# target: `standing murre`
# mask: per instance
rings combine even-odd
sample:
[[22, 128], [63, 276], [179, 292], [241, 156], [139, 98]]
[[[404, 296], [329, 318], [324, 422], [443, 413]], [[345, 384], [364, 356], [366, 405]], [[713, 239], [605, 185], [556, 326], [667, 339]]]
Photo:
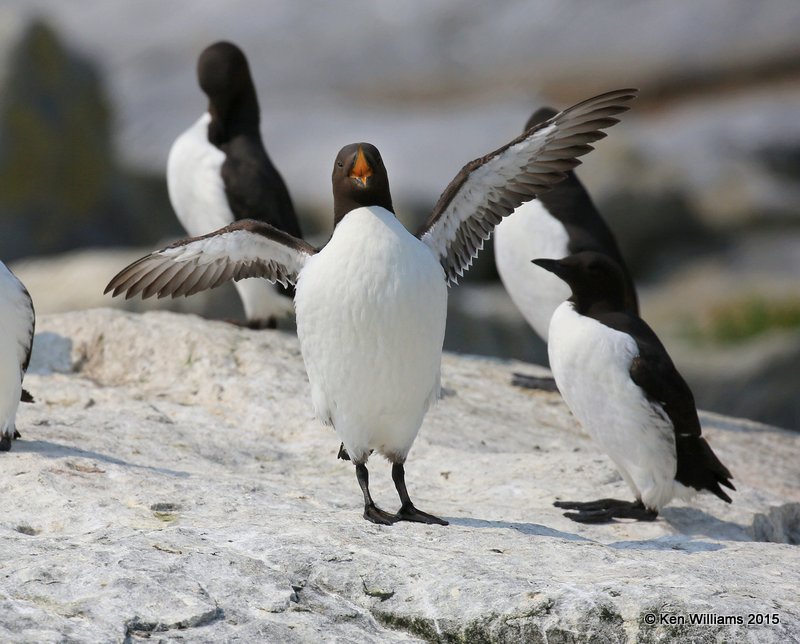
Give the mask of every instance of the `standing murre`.
[[[555, 276], [542, 271], [531, 271], [530, 262], [533, 258], [542, 257], [559, 259], [581, 251], [595, 251], [608, 255], [622, 267], [625, 276], [626, 298], [626, 311], [638, 316], [638, 302], [635, 287], [612, 232], [596, 208], [586, 189], [573, 171], [568, 171], [565, 180], [553, 186], [551, 190], [521, 205], [498, 225], [494, 234], [494, 251], [497, 270], [510, 297], [527, 322], [542, 339], [547, 343], [550, 320], [555, 309], [571, 295], [568, 286]], [[552, 380], [514, 374], [514, 384], [534, 388], [552, 389]], [[526, 124], [526, 131], [556, 114], [552, 108], [544, 107], [535, 111]]]
[[0, 339], [0, 451], [10, 451], [12, 440], [20, 436], [16, 429], [15, 422], [17, 409], [20, 401], [33, 402], [32, 396], [21, 385], [30, 360], [35, 324], [35, 312], [31, 298], [23, 283], [0, 261]]
[[[176, 139], [170, 150], [167, 166], [167, 181], [170, 200], [180, 222], [190, 236], [199, 236], [244, 218], [263, 221], [298, 238], [302, 237], [299, 225], [289, 193], [283, 180], [268, 156], [261, 139], [259, 104], [246, 57], [236, 45], [226, 42], [218, 42], [206, 48], [198, 58], [197, 72], [199, 85], [209, 100], [208, 110], [187, 130]], [[291, 311], [291, 290], [287, 297], [262, 280], [248, 279], [235, 283], [243, 304], [248, 326], [256, 329], [274, 325], [275, 317]]]
[[[428, 220], [414, 236], [395, 218], [386, 169], [377, 148], [367, 143], [348, 144], [338, 154], [333, 168], [334, 232], [326, 245], [319, 250], [265, 223], [245, 219], [202, 237], [177, 242], [131, 264], [111, 280], [105, 292], [158, 297], [188, 295], [234, 279], [256, 276], [283, 283], [295, 283], [298, 336], [309, 379], [316, 414], [325, 424], [332, 424], [353, 464], [364, 499], [364, 519], [385, 525], [400, 521], [446, 524], [442, 519], [415, 509], [406, 489], [404, 463], [428, 409], [438, 398], [442, 347], [446, 318], [447, 284], [456, 284], [499, 222], [523, 201], [544, 190], [580, 162], [575, 157], [588, 153], [602, 130], [615, 124], [637, 92], [625, 89], [603, 94], [569, 108], [492, 153], [467, 164], [443, 192]], [[401, 500], [401, 509], [394, 515], [379, 509], [371, 499], [366, 461], [373, 450], [392, 461], [392, 477]]]
[[534, 263], [564, 280], [571, 288], [572, 296], [557, 308], [550, 323], [548, 349], [551, 366], [558, 387], [569, 408], [595, 441], [609, 456], [636, 497], [635, 503], [608, 499], [591, 502], [555, 502], [556, 507], [579, 511], [564, 515], [578, 522], [604, 522], [616, 518], [655, 519], [659, 511], [675, 497], [686, 498], [701, 490], [709, 490], [727, 503], [732, 501], [719, 485], [733, 489], [730, 472], [719, 460], [703, 437], [692, 393], [654, 332], [639, 316], [626, 310], [625, 295], [625, 276], [621, 268], [606, 255], [594, 252], [581, 252], [562, 259], [534, 259]]

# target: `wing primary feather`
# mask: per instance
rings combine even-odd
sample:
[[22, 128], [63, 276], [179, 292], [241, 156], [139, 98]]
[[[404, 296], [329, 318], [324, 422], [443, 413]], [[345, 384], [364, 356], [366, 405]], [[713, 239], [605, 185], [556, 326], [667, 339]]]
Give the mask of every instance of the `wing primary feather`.
[[184, 267], [178, 264], [173, 264], [175, 265], [168, 266], [155, 277], [142, 292], [142, 298], [146, 299], [159, 292], [168, 281], [178, 272]]
[[204, 270], [196, 265], [191, 265], [192, 269], [185, 278], [185, 280], [171, 295], [172, 299], [182, 296], [188, 296], [189, 291], [192, 289], [203, 276]]
[[160, 299], [174, 294], [177, 290], [185, 281], [187, 277], [191, 272], [193, 268], [190, 264], [186, 264], [180, 268], [180, 269], [163, 287], [158, 293], [156, 297]]
[[145, 299], [156, 295], [160, 298], [170, 296], [175, 297], [191, 295], [203, 290], [216, 287], [232, 279], [237, 280], [249, 277], [261, 277], [287, 285], [295, 281], [306, 259], [317, 252], [316, 248], [264, 222], [252, 220], [241, 220], [206, 235], [178, 241], [162, 249], [135, 261], [118, 273], [109, 283], [104, 292], [115, 296], [125, 293], [126, 300], [139, 294]]
[[455, 284], [469, 267], [496, 225], [522, 203], [549, 189], [555, 183], [565, 178], [565, 173], [580, 165], [580, 157], [594, 149], [591, 144], [605, 137], [603, 130], [619, 122], [617, 116], [630, 109], [628, 103], [635, 98], [637, 90], [623, 89], [599, 95], [577, 104], [536, 125], [498, 150], [466, 164], [441, 195], [430, 216], [416, 235], [430, 247], [442, 265], [449, 283]]
[[150, 258], [147, 256], [119, 272], [105, 289], [104, 294], [107, 293], [113, 289], [113, 296], [116, 296], [123, 291], [139, 277], [145, 273], [148, 269], [142, 260]]
[[135, 296], [144, 290], [151, 282], [157, 278], [158, 274], [157, 272], [161, 267], [157, 265], [156, 267], [148, 266], [149, 270], [141, 275], [128, 289], [126, 295], [126, 299], [128, 299]]
[[203, 268], [202, 275], [195, 285], [187, 292], [187, 297], [208, 289], [211, 282], [216, 271], [216, 267], [213, 265], [208, 265]]

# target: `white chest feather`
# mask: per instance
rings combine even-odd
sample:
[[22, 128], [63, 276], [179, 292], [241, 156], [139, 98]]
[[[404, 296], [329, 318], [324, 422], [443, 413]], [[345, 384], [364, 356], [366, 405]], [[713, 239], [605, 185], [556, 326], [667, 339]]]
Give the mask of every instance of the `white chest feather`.
[[22, 377], [21, 364], [24, 360], [30, 343], [34, 320], [33, 310], [30, 299], [21, 284], [13, 274], [0, 261], [0, 433], [11, 434], [14, 428], [14, 421], [20, 397]]
[[426, 411], [438, 395], [441, 352], [445, 328], [447, 292], [443, 270], [427, 246], [411, 235], [391, 213], [380, 207], [354, 209], [339, 223], [330, 242], [306, 264], [299, 277], [295, 298], [298, 332], [317, 414], [324, 422], [332, 422], [352, 457], [359, 460], [372, 449], [389, 456], [404, 459], [419, 429]]
[[611, 457], [636, 496], [650, 508], [661, 509], [675, 494], [676, 457], [673, 425], [659, 405], [651, 403], [629, 376], [631, 361], [638, 355], [638, 348], [631, 336], [605, 326], [594, 319], [577, 314], [569, 301], [558, 307], [552, 318], [548, 348], [551, 367], [558, 387], [571, 411], [601, 448]]
[[531, 264], [531, 260], [538, 258], [561, 259], [567, 255], [568, 235], [562, 224], [547, 211], [539, 200], [533, 200], [518, 207], [513, 214], [503, 220], [495, 229], [494, 238], [495, 261], [502, 281], [511, 298], [528, 323], [543, 340], [547, 341], [550, 319], [556, 308], [569, 297], [570, 291], [567, 285], [555, 275]]
[[180, 222], [190, 236], [199, 236], [218, 229], [235, 221], [227, 202], [220, 170], [225, 160], [225, 154], [207, 140], [207, 128], [210, 121], [210, 114], [206, 113], [187, 130], [176, 139], [170, 150], [167, 166], [167, 181], [170, 200]]

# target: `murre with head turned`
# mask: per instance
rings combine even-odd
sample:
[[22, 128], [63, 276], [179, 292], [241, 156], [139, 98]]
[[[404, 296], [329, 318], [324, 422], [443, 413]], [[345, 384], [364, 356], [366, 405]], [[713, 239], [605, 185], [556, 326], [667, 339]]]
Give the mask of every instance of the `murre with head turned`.
[[31, 297], [21, 281], [0, 261], [0, 336], [0, 451], [10, 451], [13, 439], [20, 437], [15, 422], [19, 402], [35, 402], [30, 393], [22, 387], [22, 382], [30, 360], [35, 326], [35, 313]]
[[661, 509], [675, 497], [686, 498], [706, 489], [730, 504], [731, 500], [721, 486], [733, 489], [730, 472], [719, 460], [703, 437], [692, 392], [677, 370], [656, 334], [639, 316], [627, 310], [625, 276], [620, 266], [605, 254], [585, 251], [560, 259], [534, 259], [534, 263], [562, 279], [571, 289], [571, 297], [557, 308], [550, 323], [548, 349], [551, 366], [558, 388], [569, 408], [595, 441], [610, 457], [635, 496], [635, 502], [606, 499], [588, 502], [555, 502], [556, 507], [578, 511], [564, 515], [578, 522], [604, 522], [619, 518], [654, 520]]
[[[245, 218], [263, 221], [297, 238], [303, 238], [287, 187], [265, 151], [260, 131], [260, 110], [247, 59], [241, 49], [229, 42], [218, 42], [206, 48], [198, 57], [197, 72], [199, 85], [208, 98], [208, 109], [192, 126], [178, 137], [171, 147], [167, 167], [167, 181], [170, 200], [180, 222], [190, 236], [199, 236]], [[275, 288], [262, 280], [248, 279], [236, 283], [248, 324], [252, 328], [274, 327], [275, 319], [291, 311], [291, 288], [281, 296]]]
[[[559, 259], [581, 251], [593, 251], [603, 253], [615, 260], [623, 270], [626, 290], [625, 303], [627, 312], [638, 315], [638, 300], [633, 280], [626, 266], [613, 234], [574, 171], [568, 171], [565, 178], [550, 190], [519, 206], [512, 216], [505, 218], [497, 227], [494, 234], [494, 251], [497, 270], [510, 297], [527, 322], [542, 340], [547, 342], [550, 320], [555, 309], [571, 295], [568, 286], [555, 276], [543, 271], [531, 271], [530, 260], [541, 257]], [[514, 374], [513, 384], [533, 388], [552, 389], [552, 380], [518, 374]], [[556, 114], [556, 110], [549, 107], [542, 107], [534, 112], [525, 125], [526, 131]]]
[[[109, 282], [106, 293], [160, 297], [186, 295], [229, 281], [256, 276], [283, 283], [294, 282], [298, 336], [317, 416], [335, 429], [353, 463], [364, 500], [364, 519], [386, 525], [399, 521], [446, 524], [444, 520], [415, 508], [406, 489], [404, 463], [428, 409], [439, 397], [441, 353], [446, 319], [447, 285], [457, 283], [502, 218], [524, 201], [546, 189], [579, 163], [576, 157], [588, 153], [604, 129], [615, 124], [637, 92], [625, 89], [600, 95], [567, 109], [495, 151], [466, 165], [444, 191], [426, 222], [415, 235], [407, 231], [394, 214], [386, 168], [376, 147], [365, 142], [346, 145], [338, 154], [333, 167], [334, 231], [328, 243], [319, 250], [263, 222], [242, 220], [205, 236], [181, 241], [132, 263]], [[394, 515], [378, 508], [370, 495], [367, 459], [373, 450], [392, 462], [392, 476], [402, 505]]]

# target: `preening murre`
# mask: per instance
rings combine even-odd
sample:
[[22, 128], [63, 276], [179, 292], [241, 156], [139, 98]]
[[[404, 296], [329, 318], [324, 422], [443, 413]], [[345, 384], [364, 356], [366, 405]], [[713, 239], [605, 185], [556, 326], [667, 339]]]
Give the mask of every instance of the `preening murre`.
[[0, 328], [2, 332], [0, 336], [0, 451], [10, 451], [13, 439], [21, 437], [15, 423], [19, 402], [35, 402], [30, 393], [22, 387], [22, 382], [29, 364], [35, 327], [35, 313], [31, 297], [21, 281], [0, 261]]
[[[200, 236], [245, 218], [263, 221], [297, 238], [303, 238], [287, 186], [266, 152], [260, 132], [260, 110], [247, 59], [237, 46], [228, 42], [217, 42], [204, 49], [198, 58], [197, 71], [198, 83], [208, 99], [208, 109], [194, 124], [177, 138], [170, 150], [167, 166], [167, 181], [170, 200], [180, 222], [190, 236]], [[261, 280], [251, 279], [237, 282], [236, 287], [242, 301], [248, 326], [255, 328], [274, 326], [276, 318], [291, 312], [292, 288], [281, 295], [276, 288]]]
[[624, 272], [608, 255], [594, 252], [581, 252], [562, 259], [536, 259], [532, 261], [568, 283], [572, 296], [557, 308], [550, 323], [548, 349], [551, 367], [559, 390], [570, 409], [599, 446], [609, 455], [636, 498], [635, 502], [606, 499], [590, 502], [555, 502], [556, 507], [578, 511], [564, 515], [579, 522], [604, 522], [616, 518], [655, 519], [661, 509], [675, 497], [685, 498], [706, 489], [730, 504], [731, 499], [720, 486], [735, 489], [730, 480], [732, 476], [702, 436], [693, 395], [653, 330], [638, 316], [626, 310]]
[[[296, 285], [295, 301], [299, 342], [309, 378], [315, 412], [323, 422], [332, 424], [354, 464], [364, 499], [364, 518], [385, 525], [401, 520], [445, 524], [441, 519], [416, 509], [406, 490], [404, 463], [429, 407], [436, 401], [439, 389], [441, 353], [446, 318], [447, 286], [457, 283], [500, 221], [525, 200], [541, 193], [579, 163], [576, 157], [588, 153], [604, 129], [615, 124], [637, 92], [625, 89], [604, 94], [572, 106], [490, 154], [468, 163], [445, 189], [425, 224], [413, 235], [395, 218], [386, 169], [377, 148], [367, 143], [348, 144], [338, 153], [333, 169], [334, 231], [328, 243], [320, 249], [260, 221], [242, 220], [207, 235], [178, 242], [132, 263], [109, 282], [106, 293], [160, 297], [186, 295], [250, 276]], [[366, 462], [372, 450], [392, 461], [392, 476], [402, 505], [394, 515], [377, 508], [370, 494]]]

